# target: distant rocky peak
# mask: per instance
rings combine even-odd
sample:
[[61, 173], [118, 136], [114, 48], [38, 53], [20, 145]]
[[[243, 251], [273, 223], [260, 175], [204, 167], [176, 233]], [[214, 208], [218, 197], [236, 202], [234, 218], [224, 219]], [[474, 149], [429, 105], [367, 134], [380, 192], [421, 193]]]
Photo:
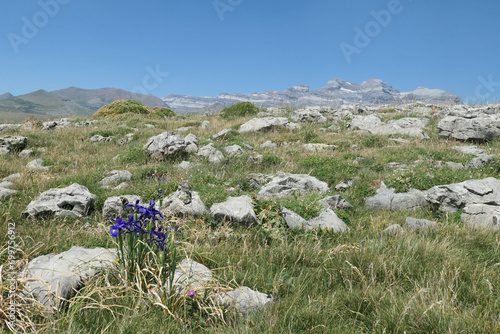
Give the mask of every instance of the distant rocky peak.
[[305, 93], [309, 91], [309, 86], [305, 84], [301, 84], [303, 85], [297, 85], [287, 88], [286, 91], [291, 92], [301, 93]]

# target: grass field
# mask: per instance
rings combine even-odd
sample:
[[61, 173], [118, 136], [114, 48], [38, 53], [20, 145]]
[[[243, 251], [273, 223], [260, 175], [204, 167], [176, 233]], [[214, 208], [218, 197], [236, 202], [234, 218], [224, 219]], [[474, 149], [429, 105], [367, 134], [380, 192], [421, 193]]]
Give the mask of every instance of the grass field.
[[[500, 140], [475, 144], [495, 156], [494, 161], [479, 168], [456, 170], [433, 167], [432, 160], [467, 162], [473, 157], [453, 150], [453, 146], [470, 144], [439, 138], [436, 119], [431, 119], [426, 129], [430, 141], [402, 136], [408, 143], [389, 141], [390, 137], [358, 133], [346, 129], [342, 120], [340, 132], [321, 132], [318, 128], [332, 125], [304, 124], [301, 130], [276, 130], [265, 133], [236, 133], [213, 143], [222, 151], [223, 146], [247, 143], [256, 149], [214, 165], [195, 155], [187, 155], [161, 161], [152, 160], [142, 147], [151, 136], [187, 125], [196, 125], [188, 131], [198, 136], [199, 145], [206, 144], [212, 135], [226, 128], [237, 129], [252, 116], [225, 120], [217, 116], [195, 116], [161, 119], [146, 115], [122, 115], [109, 119], [100, 120], [95, 127], [4, 132], [0, 135], [23, 135], [28, 137], [28, 146], [51, 170], [29, 173], [26, 164], [33, 159], [9, 155], [0, 156], [0, 179], [16, 172], [22, 174], [12, 187], [20, 192], [4, 200], [0, 210], [0, 229], [6, 232], [8, 223], [15, 223], [18, 250], [16, 266], [20, 271], [29, 260], [41, 255], [65, 251], [74, 245], [89, 247], [116, 247], [109, 233], [109, 224], [101, 212], [105, 198], [125, 194], [141, 195], [144, 200], [154, 199], [160, 187], [165, 195], [175, 191], [179, 182], [188, 179], [191, 190], [197, 191], [207, 207], [225, 200], [227, 196], [251, 195], [260, 224], [252, 229], [213, 220], [210, 215], [197, 219], [174, 220], [182, 226], [178, 251], [207, 266], [225, 287], [245, 286], [275, 296], [273, 302], [244, 318], [224, 308], [210, 309], [206, 300], [181, 300], [168, 310], [143, 300], [140, 289], [131, 282], [123, 281], [119, 269], [112, 269], [100, 275], [70, 300], [67, 307], [59, 314], [48, 316], [28, 305], [24, 305], [17, 322], [28, 332], [47, 333], [413, 333], [500, 333], [500, 234], [493, 230], [468, 227], [459, 220], [460, 213], [451, 214], [437, 210], [373, 211], [364, 206], [364, 199], [374, 194], [381, 181], [401, 191], [412, 187], [424, 190], [436, 185], [498, 176], [500, 169]], [[332, 194], [340, 194], [353, 205], [352, 209], [335, 211], [349, 226], [348, 232], [289, 230], [277, 211], [283, 205], [307, 219], [319, 214], [318, 202], [323, 196], [314, 192], [271, 201], [256, 201], [257, 189], [250, 188], [245, 177], [250, 173], [272, 174], [279, 171], [311, 175], [329, 184]], [[75, 182], [85, 186], [97, 197], [94, 211], [87, 217], [78, 219], [22, 218], [21, 213], [32, 200], [47, 189], [67, 186]], [[380, 234], [390, 224], [402, 224], [408, 216], [438, 221], [438, 229], [408, 231], [404, 234]], [[97, 184], [107, 171], [126, 169], [134, 175], [126, 190], [101, 189]], [[301, 149], [303, 143], [323, 143], [336, 145], [336, 150], [311, 152]], [[0, 307], [5, 311], [8, 304], [7, 269], [3, 265]], [[335, 192], [336, 183], [358, 177], [354, 186], [342, 192]], [[114, 141], [94, 144], [88, 139], [95, 134], [116, 136]], [[0, 264], [7, 262], [7, 236], [1, 233]], [[188, 171], [175, 168], [183, 160], [201, 163]], [[118, 145], [118, 139], [133, 131], [133, 141], [127, 145]], [[264, 156], [261, 164], [250, 163], [247, 156], [258, 153]], [[280, 144], [274, 150], [258, 147], [268, 139]], [[386, 119], [402, 117], [401, 113], [390, 110], [383, 115]], [[3, 331], [8, 332], [5, 313], [0, 313]], [[197, 125], [206, 119], [210, 121], [208, 129], [199, 129]], [[408, 165], [399, 169], [388, 166], [391, 161]], [[229, 238], [224, 235], [230, 232], [240, 236]], [[155, 129], [146, 127], [147, 123], [155, 125]]]

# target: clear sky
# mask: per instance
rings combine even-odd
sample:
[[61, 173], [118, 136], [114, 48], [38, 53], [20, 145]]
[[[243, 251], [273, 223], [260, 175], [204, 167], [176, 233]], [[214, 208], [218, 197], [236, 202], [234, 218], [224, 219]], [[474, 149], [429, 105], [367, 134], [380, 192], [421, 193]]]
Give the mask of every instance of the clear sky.
[[0, 37], [0, 94], [7, 92], [18, 95], [41, 89], [50, 91], [69, 87], [94, 88], [113, 87], [144, 92], [161, 97], [172, 93], [199, 96], [214, 96], [223, 92], [251, 93], [256, 91], [277, 90], [304, 83], [316, 90], [335, 77], [358, 83], [374, 76], [405, 92], [421, 86], [452, 91], [465, 99], [500, 100], [500, 0], [358, 0], [354, 1], [324, 0], [295, 1], [289, 0], [142, 0], [51, 0], [29, 1], [3, 0], [1, 6]]

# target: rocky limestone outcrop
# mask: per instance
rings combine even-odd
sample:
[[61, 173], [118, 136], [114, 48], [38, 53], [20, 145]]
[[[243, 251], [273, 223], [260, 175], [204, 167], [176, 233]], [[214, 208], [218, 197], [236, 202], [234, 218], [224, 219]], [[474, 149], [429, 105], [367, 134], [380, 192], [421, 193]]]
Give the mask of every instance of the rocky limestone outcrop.
[[163, 200], [162, 205], [162, 211], [166, 213], [169, 212], [174, 215], [181, 216], [200, 216], [208, 212], [198, 193], [194, 191], [190, 191], [189, 184], [187, 180], [180, 183], [178, 187], [177, 191], [171, 194]]
[[300, 174], [278, 173], [271, 181], [263, 186], [257, 195], [257, 199], [270, 199], [274, 197], [290, 195], [295, 192], [300, 192], [313, 191], [326, 192], [329, 190], [328, 185], [326, 182], [321, 181], [314, 177], [306, 174]]
[[27, 207], [23, 212], [23, 215], [28, 216], [37, 216], [43, 214], [59, 217], [80, 217], [87, 216], [92, 208], [93, 208], [96, 196], [90, 193], [87, 187], [78, 184], [78, 183], [74, 183], [69, 186], [64, 188], [52, 188], [40, 194], [35, 200], [31, 201]]
[[173, 132], [164, 132], [156, 136], [150, 137], [147, 143], [142, 147], [145, 149], [156, 159], [162, 160], [165, 157], [177, 155], [185, 150], [189, 143], [187, 143], [183, 135], [177, 135]]
[[230, 221], [243, 224], [244, 225], [249, 226], [257, 224], [257, 218], [253, 208], [252, 200], [250, 196], [246, 195], [244, 195], [237, 197], [233, 197], [229, 196], [225, 202], [213, 204], [210, 210], [211, 215], [216, 219]]
[[251, 132], [260, 131], [267, 131], [276, 128], [283, 127], [290, 130], [296, 129], [300, 129], [302, 127], [295, 123], [289, 122], [288, 118], [282, 117], [266, 117], [262, 118], [255, 118], [241, 125], [239, 129], [239, 133]]

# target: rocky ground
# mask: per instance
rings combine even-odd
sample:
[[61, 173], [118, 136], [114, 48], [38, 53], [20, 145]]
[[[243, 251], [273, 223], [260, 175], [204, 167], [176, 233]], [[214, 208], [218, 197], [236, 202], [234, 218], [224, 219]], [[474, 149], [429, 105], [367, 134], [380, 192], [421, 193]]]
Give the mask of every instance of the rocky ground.
[[[379, 107], [347, 106], [336, 108], [312, 107], [295, 110], [272, 108], [255, 116], [224, 121], [216, 115], [160, 119], [147, 116], [127, 115], [101, 120], [60, 120], [0, 125], [0, 210], [3, 229], [14, 227], [18, 248], [15, 265], [21, 296], [29, 297], [53, 312], [63, 312], [62, 301], [69, 299], [101, 273], [116, 267], [117, 248], [109, 234], [108, 219], [126, 215], [128, 203], [148, 203], [151, 199], [168, 220], [183, 227], [175, 281], [180, 293], [206, 289], [222, 315], [219, 322], [196, 323], [175, 317], [170, 327], [182, 322], [184, 330], [256, 330], [263, 327], [273, 331], [366, 332], [440, 332], [446, 328], [484, 333], [499, 329], [499, 279], [500, 181], [497, 177], [500, 169], [500, 105], [479, 106], [417, 104]], [[92, 326], [75, 323], [62, 316], [63, 322], [50, 322], [47, 328], [91, 330]], [[323, 303], [328, 303], [329, 316], [312, 316]], [[22, 321], [26, 327], [35, 328], [45, 321]], [[87, 312], [84, 304], [71, 301], [80, 307], [71, 312]], [[162, 312], [149, 305], [143, 314]], [[336, 293], [353, 295], [334, 302]], [[302, 288], [303, 282], [323, 289]], [[0, 256], [7, 262], [7, 247]], [[183, 314], [192, 315], [198, 311], [185, 310]], [[19, 311], [19, 322], [26, 315]], [[225, 289], [209, 290], [215, 285]], [[4, 306], [9, 297], [2, 295]], [[9, 274], [4, 266], [3, 278]]]

